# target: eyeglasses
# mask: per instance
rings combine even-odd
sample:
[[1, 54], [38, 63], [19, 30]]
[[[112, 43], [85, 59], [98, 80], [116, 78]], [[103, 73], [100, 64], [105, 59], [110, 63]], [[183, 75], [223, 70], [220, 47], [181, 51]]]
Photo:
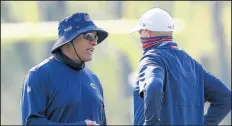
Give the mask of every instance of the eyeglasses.
[[95, 41], [99, 40], [98, 39], [97, 33], [87, 32], [89, 33], [82, 34], [84, 35], [84, 39], [85, 39], [92, 42]]

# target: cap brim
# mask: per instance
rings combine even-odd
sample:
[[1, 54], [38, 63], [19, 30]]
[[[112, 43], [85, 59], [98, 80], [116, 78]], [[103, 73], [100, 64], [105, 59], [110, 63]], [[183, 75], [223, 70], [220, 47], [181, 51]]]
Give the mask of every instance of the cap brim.
[[95, 25], [91, 25], [93, 26], [89, 26], [82, 29], [71, 34], [68, 34], [66, 37], [66, 38], [63, 36], [58, 39], [53, 46], [51, 50], [51, 53], [54, 53], [56, 49], [57, 49], [71, 41], [81, 34], [89, 31], [96, 31], [98, 35], [98, 39], [97, 43], [99, 44], [108, 37], [108, 32], [107, 32], [104, 30], [100, 28]]
[[142, 29], [140, 28], [142, 27], [138, 26], [129, 31], [129, 34], [131, 34], [135, 32], [137, 32]]

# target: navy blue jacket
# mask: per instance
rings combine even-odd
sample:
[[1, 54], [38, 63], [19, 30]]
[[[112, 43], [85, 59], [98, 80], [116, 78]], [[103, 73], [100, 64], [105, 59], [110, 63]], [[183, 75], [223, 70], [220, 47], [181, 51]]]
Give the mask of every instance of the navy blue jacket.
[[136, 86], [135, 84], [133, 95], [134, 97], [133, 96], [134, 107], [134, 111], [133, 116], [134, 116], [133, 120], [133, 124], [136, 125], [143, 125], [144, 121], [144, 99], [140, 96], [139, 91], [139, 84], [137, 80]]
[[76, 71], [59, 61], [52, 56], [47, 59], [31, 69], [30, 69], [25, 78], [24, 87], [22, 93], [21, 107], [22, 117], [22, 124], [25, 125], [86, 125], [84, 120], [88, 119], [96, 122], [97, 124], [106, 125], [106, 119], [104, 107], [103, 92], [102, 87], [96, 75], [86, 68], [79, 71]]
[[[139, 74], [136, 87], [135, 85], [134, 94], [134, 124], [137, 125], [209, 125], [218, 125], [231, 110], [231, 92], [225, 85], [225, 84], [204, 69], [201, 65], [182, 50], [177, 48], [177, 44], [173, 42], [164, 42], [158, 46], [150, 48], [144, 51], [144, 54], [139, 64]], [[204, 104], [207, 100], [210, 104], [207, 113], [204, 114]], [[143, 99], [141, 101], [140, 95]]]

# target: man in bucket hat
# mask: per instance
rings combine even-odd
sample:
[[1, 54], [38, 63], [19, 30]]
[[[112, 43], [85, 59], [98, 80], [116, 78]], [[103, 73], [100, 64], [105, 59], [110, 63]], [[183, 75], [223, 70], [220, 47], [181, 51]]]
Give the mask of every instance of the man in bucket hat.
[[[169, 13], [159, 8], [152, 8], [143, 14], [140, 19], [140, 25], [131, 32], [139, 32], [143, 51], [143, 55], [139, 64], [139, 70], [137, 82], [134, 91], [134, 125], [218, 125], [231, 110], [231, 92], [225, 84], [217, 78], [208, 72], [195, 60], [177, 46], [177, 43], [173, 42], [172, 37], [174, 25], [171, 17]], [[210, 104], [207, 113], [204, 114], [204, 104], [207, 100]]]
[[22, 93], [21, 105], [22, 123], [24, 125], [99, 125], [106, 125], [106, 119], [104, 106], [103, 91], [101, 84], [97, 76], [91, 71], [85, 67], [85, 62], [91, 61], [93, 52], [95, 46], [107, 38], [108, 33], [102, 29], [96, 26], [87, 13], [75, 13], [59, 22], [58, 33], [59, 38], [52, 48], [51, 52], [52, 56], [30, 69], [25, 77]]

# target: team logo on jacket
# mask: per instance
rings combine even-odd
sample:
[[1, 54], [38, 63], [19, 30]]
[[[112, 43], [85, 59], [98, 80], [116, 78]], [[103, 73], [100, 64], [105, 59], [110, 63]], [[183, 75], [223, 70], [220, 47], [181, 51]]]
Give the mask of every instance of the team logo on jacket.
[[96, 85], [94, 83], [90, 83], [91, 87], [95, 89], [96, 89]]
[[27, 88], [27, 92], [30, 92], [31, 91], [31, 87], [29, 85]]

